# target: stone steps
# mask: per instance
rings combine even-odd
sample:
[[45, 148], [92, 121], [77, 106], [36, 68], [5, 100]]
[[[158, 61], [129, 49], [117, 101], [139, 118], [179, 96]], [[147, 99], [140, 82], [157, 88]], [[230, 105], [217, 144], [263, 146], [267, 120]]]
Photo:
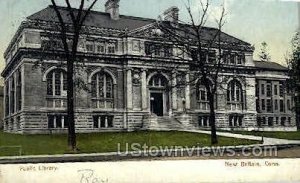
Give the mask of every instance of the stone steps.
[[143, 125], [142, 129], [147, 130], [151, 130], [170, 131], [177, 131], [189, 129], [193, 129], [192, 128], [188, 126], [183, 124], [179, 121], [171, 117], [165, 117], [153, 116], [149, 116], [143, 119]]

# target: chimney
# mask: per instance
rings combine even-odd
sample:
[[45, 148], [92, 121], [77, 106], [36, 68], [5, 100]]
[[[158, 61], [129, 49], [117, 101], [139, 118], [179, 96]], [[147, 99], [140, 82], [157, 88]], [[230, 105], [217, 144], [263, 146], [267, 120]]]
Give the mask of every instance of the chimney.
[[107, 2], [105, 4], [105, 12], [110, 14], [111, 19], [116, 20], [120, 19], [119, 18], [119, 4], [120, 0], [107, 0]]
[[175, 6], [173, 6], [169, 8], [163, 13], [164, 17], [164, 21], [168, 21], [172, 23], [176, 23], [174, 24], [178, 23], [179, 17], [179, 8]]

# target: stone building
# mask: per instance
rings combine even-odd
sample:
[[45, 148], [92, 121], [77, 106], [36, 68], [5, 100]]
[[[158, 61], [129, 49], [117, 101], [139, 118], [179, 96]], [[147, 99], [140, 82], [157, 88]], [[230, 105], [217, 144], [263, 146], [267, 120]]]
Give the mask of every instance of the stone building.
[[[76, 77], [85, 83], [86, 89], [81, 88], [76, 90], [75, 104], [76, 132], [125, 131], [148, 129], [167, 129], [171, 130], [209, 128], [209, 107], [206, 91], [201, 82], [201, 78], [195, 78], [189, 64], [191, 57], [187, 54], [182, 58], [178, 58], [180, 51], [164, 40], [165, 36], [163, 32], [156, 27], [156, 20], [144, 18], [120, 15], [118, 1], [108, 0], [106, 4], [106, 12], [100, 12], [92, 11], [84, 26], [84, 33], [80, 37], [78, 52], [79, 58], [83, 63], [76, 71]], [[66, 111], [66, 69], [60, 39], [54, 36], [58, 24], [53, 7], [50, 6], [28, 17], [20, 26], [5, 53], [6, 66], [2, 74], [5, 79], [4, 95], [5, 99], [5, 107], [4, 128], [5, 132], [22, 133], [57, 133], [66, 132], [68, 125]], [[286, 69], [276, 63], [265, 63], [253, 61], [253, 48], [250, 44], [222, 32], [222, 39], [228, 45], [233, 45], [230, 49], [223, 47], [225, 65], [220, 76], [223, 81], [217, 93], [216, 107], [217, 129], [259, 130], [263, 128], [267, 130], [295, 130], [295, 117], [291, 110], [293, 104], [291, 93], [286, 92], [284, 84], [287, 79]], [[178, 8], [172, 8], [164, 13], [165, 21], [178, 22]], [[214, 51], [206, 53], [206, 62], [214, 60], [219, 53]], [[65, 8], [61, 7], [60, 10], [65, 20], [70, 21]], [[213, 28], [205, 28], [207, 35], [217, 30]], [[183, 81], [184, 85], [177, 85]]]

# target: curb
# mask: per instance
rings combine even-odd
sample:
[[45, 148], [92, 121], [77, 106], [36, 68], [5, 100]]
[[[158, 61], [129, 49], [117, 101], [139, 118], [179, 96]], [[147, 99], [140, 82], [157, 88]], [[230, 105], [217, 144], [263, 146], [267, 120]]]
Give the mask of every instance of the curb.
[[[84, 162], [99, 162], [114, 161], [129, 160], [139, 158], [144, 158], [167, 157], [186, 157], [199, 155], [199, 152], [204, 152], [210, 155], [214, 155], [216, 149], [221, 150], [225, 153], [232, 153], [232, 151], [237, 152], [246, 152], [252, 150], [256, 148], [263, 148], [268, 149], [276, 147], [278, 151], [279, 150], [286, 149], [294, 147], [300, 147], [300, 144], [284, 144], [270, 145], [266, 145], [256, 144], [258, 145], [238, 146], [209, 147], [194, 148], [184, 149], [176, 149], [168, 150], [168, 152], [163, 150], [151, 151], [130, 152], [122, 153], [115, 152], [107, 153], [83, 154], [76, 154], [54, 155], [49, 155], [27, 156], [0, 157], [0, 164], [17, 164], [40, 163], [61, 163]], [[176, 156], [180, 153], [180, 156]]]

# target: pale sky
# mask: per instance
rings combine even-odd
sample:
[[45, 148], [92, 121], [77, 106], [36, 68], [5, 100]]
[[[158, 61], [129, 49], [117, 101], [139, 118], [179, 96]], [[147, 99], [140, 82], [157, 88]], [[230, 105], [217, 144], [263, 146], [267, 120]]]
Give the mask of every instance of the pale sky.
[[[257, 59], [257, 53], [260, 49], [260, 43], [264, 41], [269, 45], [269, 52], [273, 61], [283, 64], [285, 63], [285, 54], [290, 48], [290, 42], [298, 26], [298, 15], [297, 2], [293, 1], [265, 0], [225, 0], [226, 15], [227, 22], [224, 27], [223, 31], [238, 38], [248, 42], [256, 47], [256, 51], [254, 54]], [[21, 22], [28, 16], [48, 6], [52, 2], [49, 0], [0, 0], [0, 71], [4, 66], [4, 61], [3, 54], [6, 48]], [[184, 20], [188, 20], [185, 4], [186, 0], [121, 0], [120, 5], [120, 14], [142, 17], [152, 18], [156, 19], [163, 11], [171, 6], [177, 6], [180, 10], [180, 19]], [[218, 16], [220, 12], [220, 4], [222, 4], [223, 0], [212, 0], [210, 12], [209, 25], [214, 25], [214, 17]], [[94, 10], [99, 11], [104, 11], [104, 4], [105, 0], [100, 0]], [[200, 0], [191, 0], [193, 6], [192, 10], [197, 12], [197, 2]], [[78, 4], [78, 0], [71, 0], [71, 3]], [[64, 0], [56, 0], [62, 2]]]

